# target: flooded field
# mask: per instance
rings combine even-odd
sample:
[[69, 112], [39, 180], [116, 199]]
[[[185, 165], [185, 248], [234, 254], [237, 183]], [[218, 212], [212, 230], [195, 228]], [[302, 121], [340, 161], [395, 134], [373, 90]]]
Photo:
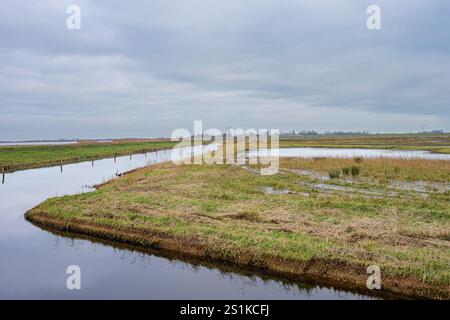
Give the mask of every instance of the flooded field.
[[440, 160], [450, 160], [450, 154], [446, 154], [432, 153], [428, 151], [416, 150], [400, 150], [378, 149], [341, 148], [314, 148], [303, 147], [299, 148], [286, 148], [256, 151], [248, 153], [250, 157], [272, 155], [278, 154], [281, 157], [317, 158], [324, 157], [353, 158], [357, 157], [368, 158], [390, 158], [413, 159]]

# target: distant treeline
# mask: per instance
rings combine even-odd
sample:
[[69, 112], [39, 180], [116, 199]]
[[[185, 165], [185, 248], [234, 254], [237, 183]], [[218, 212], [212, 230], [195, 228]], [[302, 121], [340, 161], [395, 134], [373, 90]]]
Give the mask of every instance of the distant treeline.
[[[337, 136], [360, 135], [378, 135], [382, 133], [371, 133], [367, 130], [357, 131], [332, 131], [318, 132], [314, 130], [294, 130], [287, 131], [281, 131], [280, 135], [283, 136]], [[418, 134], [441, 134], [446, 132], [443, 130], [433, 130], [429, 131], [419, 131]], [[414, 132], [410, 132], [409, 134], [414, 134]]]

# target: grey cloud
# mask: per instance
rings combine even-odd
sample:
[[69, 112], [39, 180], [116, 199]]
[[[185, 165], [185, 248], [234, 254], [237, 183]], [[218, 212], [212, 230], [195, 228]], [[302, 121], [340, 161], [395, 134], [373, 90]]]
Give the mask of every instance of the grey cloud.
[[[173, 0], [133, 1], [47, 1], [39, 2], [23, 1], [5, 1], [0, 16], [0, 139], [79, 137], [102, 137], [168, 135], [177, 127], [190, 127], [195, 119], [204, 120], [208, 125], [222, 128], [226, 126], [351, 130], [366, 129], [377, 131], [417, 130], [422, 125], [450, 130], [450, 55], [448, 25], [450, 6], [446, 1], [380, 0], [383, 27], [381, 31], [370, 32], [365, 27], [367, 1], [232, 0], [228, 1]], [[72, 3], [80, 4], [82, 12], [82, 30], [70, 31], [65, 28], [66, 6]]]

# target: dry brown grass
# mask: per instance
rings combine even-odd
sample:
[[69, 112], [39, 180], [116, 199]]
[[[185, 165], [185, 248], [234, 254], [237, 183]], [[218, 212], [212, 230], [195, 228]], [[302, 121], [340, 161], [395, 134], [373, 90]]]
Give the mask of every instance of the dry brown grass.
[[[139, 170], [102, 186], [97, 192], [48, 200], [30, 212], [28, 218], [35, 221], [51, 220], [52, 225], [68, 228], [76, 223], [76, 231], [83, 230], [83, 224], [102, 228], [101, 236], [105, 234], [112, 238], [124, 230], [133, 234], [132, 238], [122, 235], [116, 237], [121, 241], [128, 241], [151, 234], [162, 239], [175, 239], [182, 250], [186, 245], [201, 248], [200, 252], [221, 259], [241, 263], [255, 263], [259, 267], [272, 266], [295, 274], [303, 266], [318, 261], [338, 262], [350, 269], [338, 270], [350, 276], [356, 266], [359, 271], [372, 264], [379, 264], [385, 276], [396, 280], [389, 289], [420, 296], [450, 296], [450, 243], [448, 236], [450, 221], [449, 194], [432, 194], [425, 198], [413, 192], [400, 193], [395, 197], [373, 197], [347, 192], [325, 192], [309, 189], [302, 183], [312, 179], [294, 173], [282, 171], [275, 176], [263, 176], [236, 166], [220, 165], [177, 165], [166, 163]], [[432, 177], [450, 183], [449, 164], [437, 161], [386, 159], [371, 159], [357, 162], [362, 169], [361, 176], [353, 179], [352, 188], [371, 188], [365, 181], [369, 179], [376, 181], [387, 179], [386, 172], [394, 172], [394, 179]], [[308, 169], [318, 171], [326, 171], [355, 163], [354, 159], [281, 159], [282, 169]], [[262, 192], [264, 186], [278, 190], [290, 190], [290, 194], [273, 195]], [[347, 183], [342, 178], [331, 183]], [[297, 263], [298, 269], [288, 269]]]
[[450, 161], [442, 160], [407, 159], [385, 158], [380, 158], [364, 159], [361, 161], [353, 159], [337, 158], [316, 158], [309, 159], [305, 158], [301, 159], [295, 158], [281, 158], [281, 165], [283, 168], [296, 169], [307, 169], [321, 172], [325, 174], [331, 170], [341, 170], [346, 167], [356, 165], [360, 167], [362, 176], [371, 177], [377, 179], [419, 180], [439, 181], [448, 182], [450, 178]]

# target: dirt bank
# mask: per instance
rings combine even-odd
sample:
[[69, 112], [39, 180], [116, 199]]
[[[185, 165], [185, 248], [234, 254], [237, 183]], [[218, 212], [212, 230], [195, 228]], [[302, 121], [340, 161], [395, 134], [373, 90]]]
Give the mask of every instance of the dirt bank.
[[167, 256], [175, 255], [198, 259], [205, 262], [212, 261], [216, 263], [225, 262], [248, 269], [253, 268], [265, 274], [300, 282], [356, 292], [367, 295], [385, 298], [422, 299], [449, 299], [449, 286], [432, 286], [412, 277], [400, 277], [382, 276], [382, 290], [369, 290], [366, 286], [366, 266], [346, 263], [341, 261], [333, 260], [313, 259], [304, 263], [288, 261], [274, 257], [267, 257], [263, 259], [254, 259], [252, 252], [240, 251], [234, 257], [224, 256], [213, 248], [207, 246], [200, 240], [194, 237], [178, 238], [150, 231], [144, 232], [130, 228], [124, 228], [112, 229], [98, 224], [74, 221], [67, 222], [42, 213], [36, 214], [30, 212], [26, 214], [26, 219], [36, 225], [50, 231], [69, 233], [75, 235], [86, 236], [119, 244], [126, 244], [145, 251], [148, 250], [162, 252]]

